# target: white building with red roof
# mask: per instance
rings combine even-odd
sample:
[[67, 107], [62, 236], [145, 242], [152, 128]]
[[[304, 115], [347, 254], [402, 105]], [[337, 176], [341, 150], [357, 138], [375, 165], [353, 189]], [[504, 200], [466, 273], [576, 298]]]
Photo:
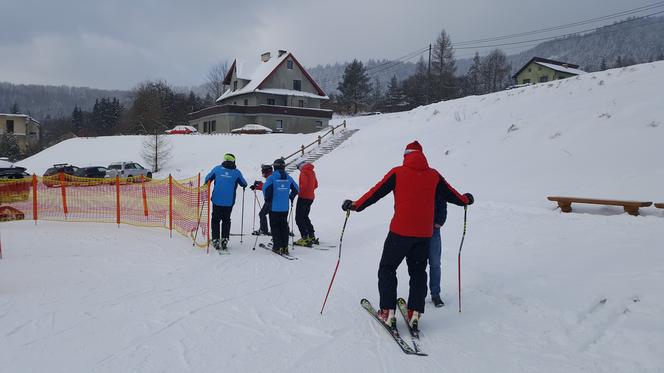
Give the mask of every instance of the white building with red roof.
[[274, 132], [295, 133], [316, 132], [327, 125], [332, 116], [332, 110], [321, 109], [321, 103], [329, 98], [293, 54], [283, 50], [264, 53], [255, 61], [234, 60], [224, 79], [224, 85], [228, 88], [216, 101], [216, 105], [188, 114], [189, 124], [197, 129], [200, 133], [226, 133], [249, 124], [256, 124], [269, 128]]

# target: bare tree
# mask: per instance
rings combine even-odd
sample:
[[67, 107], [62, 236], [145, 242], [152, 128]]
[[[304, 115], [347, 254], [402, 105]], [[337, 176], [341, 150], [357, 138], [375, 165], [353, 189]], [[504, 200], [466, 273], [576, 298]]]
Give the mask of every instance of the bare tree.
[[486, 56], [482, 61], [482, 79], [488, 93], [499, 91], [507, 87], [510, 83], [510, 74], [511, 67], [507, 62], [506, 55], [499, 49], [495, 49]]
[[142, 157], [155, 173], [162, 169], [171, 156], [172, 146], [167, 136], [155, 129], [154, 131], [154, 135], [151, 135], [144, 140], [143, 143]]
[[228, 71], [228, 62], [224, 61], [216, 64], [211, 67], [206, 77], [207, 81], [205, 86], [209, 95], [213, 97], [213, 100], [215, 100], [221, 96], [224, 91], [224, 87], [223, 82], [226, 75]]

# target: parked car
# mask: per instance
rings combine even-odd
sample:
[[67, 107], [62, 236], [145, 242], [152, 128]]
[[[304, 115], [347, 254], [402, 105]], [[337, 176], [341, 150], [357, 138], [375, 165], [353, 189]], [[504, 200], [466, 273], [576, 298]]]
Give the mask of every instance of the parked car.
[[135, 162], [131, 161], [126, 162], [119, 162], [111, 163], [108, 167], [106, 173], [107, 177], [114, 178], [117, 176], [124, 179], [127, 179], [128, 182], [140, 181], [141, 174], [149, 181], [152, 177], [152, 172]]
[[194, 127], [190, 126], [180, 125], [181, 126], [176, 126], [172, 129], [164, 131], [166, 132], [164, 133], [171, 134], [194, 134], [198, 133], [197, 129]]
[[23, 201], [27, 200], [29, 198], [30, 188], [32, 183], [29, 175], [24, 167], [0, 167], [0, 203], [9, 203]]
[[52, 168], [47, 169], [43, 176], [43, 182], [47, 187], [51, 187], [60, 186], [60, 174], [64, 173], [65, 182], [66, 181], [70, 182], [73, 181], [76, 173], [79, 168], [75, 166], [64, 163], [60, 164], [54, 164]]
[[81, 167], [75, 172], [75, 176], [85, 178], [106, 178], [107, 169], [106, 167], [96, 166], [89, 166], [87, 167]]

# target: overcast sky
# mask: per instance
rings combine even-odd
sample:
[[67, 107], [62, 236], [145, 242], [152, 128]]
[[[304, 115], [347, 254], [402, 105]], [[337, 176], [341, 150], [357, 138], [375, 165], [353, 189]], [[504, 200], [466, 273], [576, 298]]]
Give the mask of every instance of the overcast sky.
[[[99, 88], [129, 89], [146, 79], [163, 79], [178, 87], [202, 84], [210, 66], [219, 61], [232, 61], [235, 57], [256, 58], [265, 50], [286, 49], [293, 52], [305, 66], [372, 58], [396, 58], [433, 42], [443, 27], [456, 42], [526, 31], [601, 16], [654, 3], [655, 0], [469, 0], [458, 1], [438, 0], [327, 0], [323, 1], [267, 0], [193, 0], [189, 1], [141, 0], [74, 1], [70, 0], [0, 0], [0, 82], [87, 86]], [[474, 51], [457, 51], [458, 58], [470, 55]], [[506, 54], [517, 52], [519, 48], [506, 48]]]

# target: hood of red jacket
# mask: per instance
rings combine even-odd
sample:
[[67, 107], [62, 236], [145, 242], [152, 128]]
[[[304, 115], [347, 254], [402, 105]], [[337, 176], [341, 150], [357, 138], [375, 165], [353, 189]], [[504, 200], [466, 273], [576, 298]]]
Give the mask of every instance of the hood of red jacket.
[[306, 163], [301, 167], [300, 171], [303, 171], [308, 172], [313, 171], [314, 167], [315, 166], [311, 163]]
[[424, 170], [429, 169], [428, 161], [424, 155], [421, 151], [415, 151], [405, 155], [404, 156], [403, 166], [413, 169], [418, 170]]

